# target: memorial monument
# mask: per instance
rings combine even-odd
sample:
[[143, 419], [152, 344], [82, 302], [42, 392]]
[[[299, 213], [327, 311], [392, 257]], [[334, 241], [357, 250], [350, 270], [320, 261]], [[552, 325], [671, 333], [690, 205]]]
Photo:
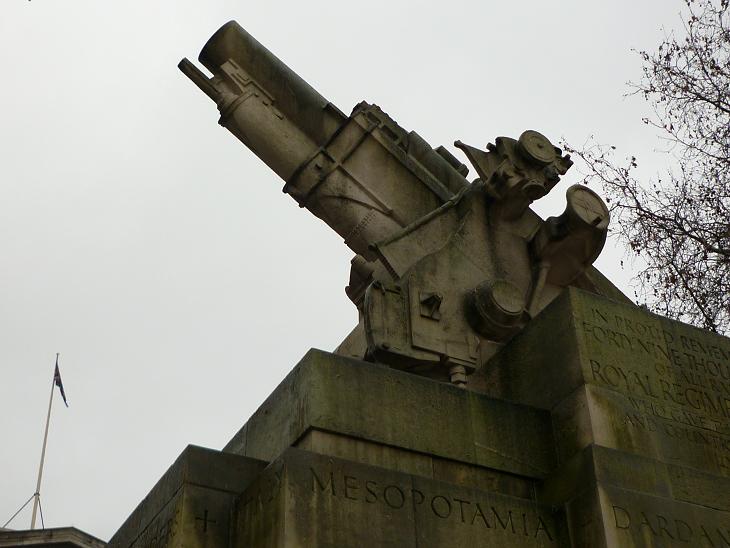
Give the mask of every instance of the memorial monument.
[[203, 48], [199, 60], [213, 75], [211, 79], [185, 59], [178, 66], [219, 107], [220, 122], [284, 180], [284, 191], [335, 230], [355, 253], [346, 292], [359, 311], [359, 323], [333, 354], [312, 349], [221, 451], [189, 446], [110, 541], [110, 546], [321, 547], [599, 547], [730, 546], [730, 340], [640, 310], [591, 265], [604, 246], [610, 213], [598, 195], [581, 184], [567, 189], [565, 212], [543, 221], [529, 205], [550, 191], [571, 166], [571, 159], [539, 132], [529, 129], [517, 138], [498, 137], [483, 150], [457, 141], [477, 177], [444, 146], [433, 148], [415, 132], [405, 130], [377, 106], [362, 102], [347, 117], [234, 22], [225, 24]]

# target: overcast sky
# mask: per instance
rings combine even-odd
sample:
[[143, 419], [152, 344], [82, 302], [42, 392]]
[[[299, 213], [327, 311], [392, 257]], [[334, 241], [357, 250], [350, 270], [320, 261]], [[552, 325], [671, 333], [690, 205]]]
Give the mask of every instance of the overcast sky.
[[[482, 147], [499, 135], [516, 137], [527, 128], [579, 144], [595, 133], [599, 141], [617, 145], [621, 154], [637, 153], [647, 176], [662, 168], [653, 133], [639, 121], [648, 112], [639, 98], [624, 98], [627, 81], [640, 77], [640, 61], [631, 49], [654, 48], [666, 28], [677, 27], [680, 0], [465, 1], [435, 2], [287, 0], [274, 3], [219, 0], [4, 0], [0, 1], [0, 385], [0, 526], [34, 493], [55, 352], [61, 352], [61, 369], [70, 407], [55, 399], [42, 491], [45, 526], [74, 526], [107, 540], [188, 443], [220, 449], [311, 346], [331, 351], [356, 323], [356, 310], [344, 294], [351, 253], [334, 232], [281, 192], [282, 181], [220, 125], [215, 105], [175, 68], [184, 55], [194, 60], [211, 33], [233, 18], [345, 113], [362, 99], [377, 104], [405, 128], [418, 131], [433, 147], [459, 140]], [[630, 273], [617, 268], [623, 252], [611, 241], [596, 265], [627, 292]], [[574, 168], [536, 209], [546, 217], [563, 212], [566, 188], [581, 179]], [[30, 505], [10, 526], [28, 528]]]

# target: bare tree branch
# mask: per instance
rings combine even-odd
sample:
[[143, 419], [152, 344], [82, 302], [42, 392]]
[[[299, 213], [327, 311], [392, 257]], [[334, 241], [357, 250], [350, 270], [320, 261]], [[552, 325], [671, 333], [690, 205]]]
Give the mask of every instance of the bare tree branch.
[[585, 183], [602, 185], [613, 216], [612, 229], [646, 265], [636, 276], [641, 283], [638, 296], [657, 312], [726, 334], [730, 329], [730, 25], [729, 0], [685, 0], [687, 11], [682, 28], [685, 37], [679, 38], [673, 33], [667, 33], [655, 52], [637, 52], [643, 64], [643, 79], [630, 85], [631, 93], [641, 95], [652, 107], [654, 115], [643, 122], [658, 129], [676, 168], [668, 169], [658, 180], [640, 181], [635, 176], [638, 161], [632, 155], [623, 162], [616, 159], [615, 148], [590, 142], [579, 149], [565, 145], [586, 167]]

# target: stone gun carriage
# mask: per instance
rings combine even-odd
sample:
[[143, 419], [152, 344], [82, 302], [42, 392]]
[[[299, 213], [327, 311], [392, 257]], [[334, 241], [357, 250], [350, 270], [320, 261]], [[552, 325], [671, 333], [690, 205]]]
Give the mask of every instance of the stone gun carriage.
[[618, 291], [591, 266], [605, 243], [610, 213], [600, 198], [583, 185], [572, 185], [567, 191], [567, 206], [562, 215], [543, 220], [528, 206], [551, 190], [571, 166], [571, 159], [539, 132], [527, 130], [517, 139], [499, 137], [484, 150], [456, 141], [479, 177], [467, 180], [469, 169], [443, 146], [433, 149], [417, 132], [405, 130], [377, 106], [362, 101], [347, 117], [232, 20], [211, 37], [198, 59], [214, 75], [211, 79], [185, 58], [178, 67], [218, 105], [220, 122], [285, 181], [283, 190], [337, 232], [355, 253], [346, 293], [359, 310], [359, 324], [337, 349], [337, 353], [386, 364], [460, 385], [569, 284], [608, 296]]

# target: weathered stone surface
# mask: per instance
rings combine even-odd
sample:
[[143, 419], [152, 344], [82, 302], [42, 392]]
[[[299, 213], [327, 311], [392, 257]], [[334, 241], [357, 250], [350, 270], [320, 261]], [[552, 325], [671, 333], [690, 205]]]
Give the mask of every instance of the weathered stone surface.
[[112, 540], [114, 546], [339, 547], [566, 546], [577, 548], [730, 547], [730, 475], [728, 434], [730, 345], [727, 340], [647, 313], [573, 289], [558, 299], [474, 378], [474, 389], [490, 391], [491, 397], [382, 366], [311, 350], [225, 448], [226, 454], [189, 447]]
[[433, 472], [433, 457], [427, 454], [408, 450], [322, 430], [311, 429], [296, 443], [296, 447], [313, 452], [389, 469], [394, 471], [430, 477]]
[[[390, 366], [384, 367], [312, 350], [223, 450], [271, 463], [239, 499], [235, 512], [233, 546], [517, 546], [611, 546], [605, 508], [608, 489], [615, 509], [625, 493], [641, 493], [677, 504], [710, 504], [724, 508], [718, 490], [697, 469], [725, 475], [723, 455], [730, 401], [722, 402], [724, 386], [699, 354], [724, 358], [724, 347], [701, 342], [634, 309], [562, 290], [574, 284], [594, 294], [623, 295], [590, 267], [604, 244], [610, 214], [599, 196], [582, 184], [568, 188], [563, 215], [544, 220], [529, 209], [532, 202], [548, 193], [572, 165], [570, 158], [537, 131], [527, 130], [517, 140], [502, 136], [482, 150], [457, 142], [480, 177], [469, 183], [468, 169], [443, 147], [433, 148], [414, 132], [407, 131], [375, 105], [362, 102], [346, 117], [236, 23], [228, 22], [204, 46], [199, 59], [214, 76], [210, 78], [185, 59], [179, 68], [218, 105], [220, 122], [286, 181], [284, 191], [337, 232], [355, 253], [347, 294], [357, 307], [360, 322], [335, 353]], [[678, 341], [690, 351], [682, 364], [667, 345]], [[565, 515], [547, 510], [554, 505], [567, 511], [572, 540], [566, 536]], [[703, 382], [686, 377], [687, 368], [703, 376]], [[463, 387], [472, 374], [468, 392], [435, 379]]]
[[[223, 450], [270, 462], [287, 447], [297, 444], [311, 430], [324, 431], [420, 454], [499, 470], [534, 478], [544, 477], [553, 469], [555, 462], [549, 413], [524, 406], [507, 403], [448, 385], [381, 366], [344, 358], [313, 349], [302, 360]], [[362, 458], [372, 455], [372, 464], [382, 464], [383, 454], [366, 450]], [[418, 457], [412, 455], [413, 467]]]
[[481, 380], [481, 385], [493, 395], [553, 410], [559, 456], [565, 460], [591, 442], [655, 458], [666, 463], [689, 466], [726, 476], [730, 476], [730, 341], [726, 338], [651, 314], [639, 308], [617, 303], [572, 288], [558, 299], [488, 365]]
[[559, 505], [592, 488], [595, 483], [612, 486], [624, 490], [671, 499], [677, 502], [686, 502], [725, 512], [730, 512], [730, 479], [710, 474], [694, 468], [663, 463], [657, 460], [595, 445], [591, 445], [576, 455], [538, 488], [538, 500], [546, 504]]
[[475, 379], [475, 388], [517, 402], [551, 410], [559, 468], [538, 487], [538, 500], [545, 504], [565, 506], [572, 547], [581, 547], [730, 546], [730, 340], [648, 313], [642, 309], [569, 289], [505, 347]]
[[109, 547], [196, 546], [228, 546], [229, 524], [231, 506], [236, 496], [242, 492], [265, 467], [265, 463], [248, 458], [194, 446], [188, 446], [140, 504], [136, 508], [109, 542]]
[[287, 449], [238, 500], [234, 528], [234, 542], [236, 546], [267, 547], [317, 546], [321, 548], [392, 547], [423, 547], [482, 546], [511, 548], [565, 546], [566, 539], [563, 516], [533, 502], [467, 487], [458, 486], [380, 468], [327, 457], [296, 449]]
[[695, 504], [682, 503], [660, 497], [656, 497], [599, 484], [598, 489], [602, 527], [605, 533], [606, 545], [610, 547], [637, 548], [660, 546], [725, 547], [730, 546], [730, 514]]
[[542, 503], [554, 505], [565, 504], [572, 546], [581, 548], [612, 547], [627, 548], [677, 546], [710, 547], [730, 546], [730, 514], [728, 510], [728, 479], [718, 478], [716, 485], [710, 485], [707, 474], [691, 468], [681, 468], [661, 463], [655, 460], [597, 446], [591, 446], [572, 459], [554, 477], [547, 481], [537, 496]]
[[285, 181], [284, 191], [333, 229], [355, 253], [347, 293], [357, 307], [360, 322], [336, 352], [369, 360], [461, 385], [540, 310], [572, 283], [598, 293], [619, 294], [617, 289], [590, 269], [605, 243], [610, 212], [599, 196], [584, 185], [573, 185], [566, 191], [566, 208], [561, 215], [544, 220], [529, 208], [533, 202], [549, 193], [574, 162], [537, 130], [525, 130], [518, 138], [498, 137], [483, 150], [456, 142], [479, 176], [470, 182], [466, 177], [469, 169], [443, 146], [434, 148], [415, 132], [406, 130], [376, 105], [360, 102], [347, 117], [233, 20], [222, 26], [205, 45], [198, 59], [214, 75], [211, 79], [185, 58], [178, 66], [217, 105], [222, 124]]
[[298, 448], [359, 463], [374, 465], [391, 470], [433, 479], [458, 485], [474, 487], [489, 491], [533, 500], [535, 489], [535, 481], [530, 479], [482, 467], [366, 441], [319, 430], [311, 430], [295, 445]]
[[413, 489], [418, 493], [423, 493], [423, 502], [418, 503], [420, 496], [415, 500], [417, 547], [483, 546], [511, 548], [527, 546], [554, 547], [566, 545], [567, 537], [562, 513], [556, 513], [548, 506], [542, 507], [522, 499], [516, 499], [477, 489], [436, 482], [413, 476]]

